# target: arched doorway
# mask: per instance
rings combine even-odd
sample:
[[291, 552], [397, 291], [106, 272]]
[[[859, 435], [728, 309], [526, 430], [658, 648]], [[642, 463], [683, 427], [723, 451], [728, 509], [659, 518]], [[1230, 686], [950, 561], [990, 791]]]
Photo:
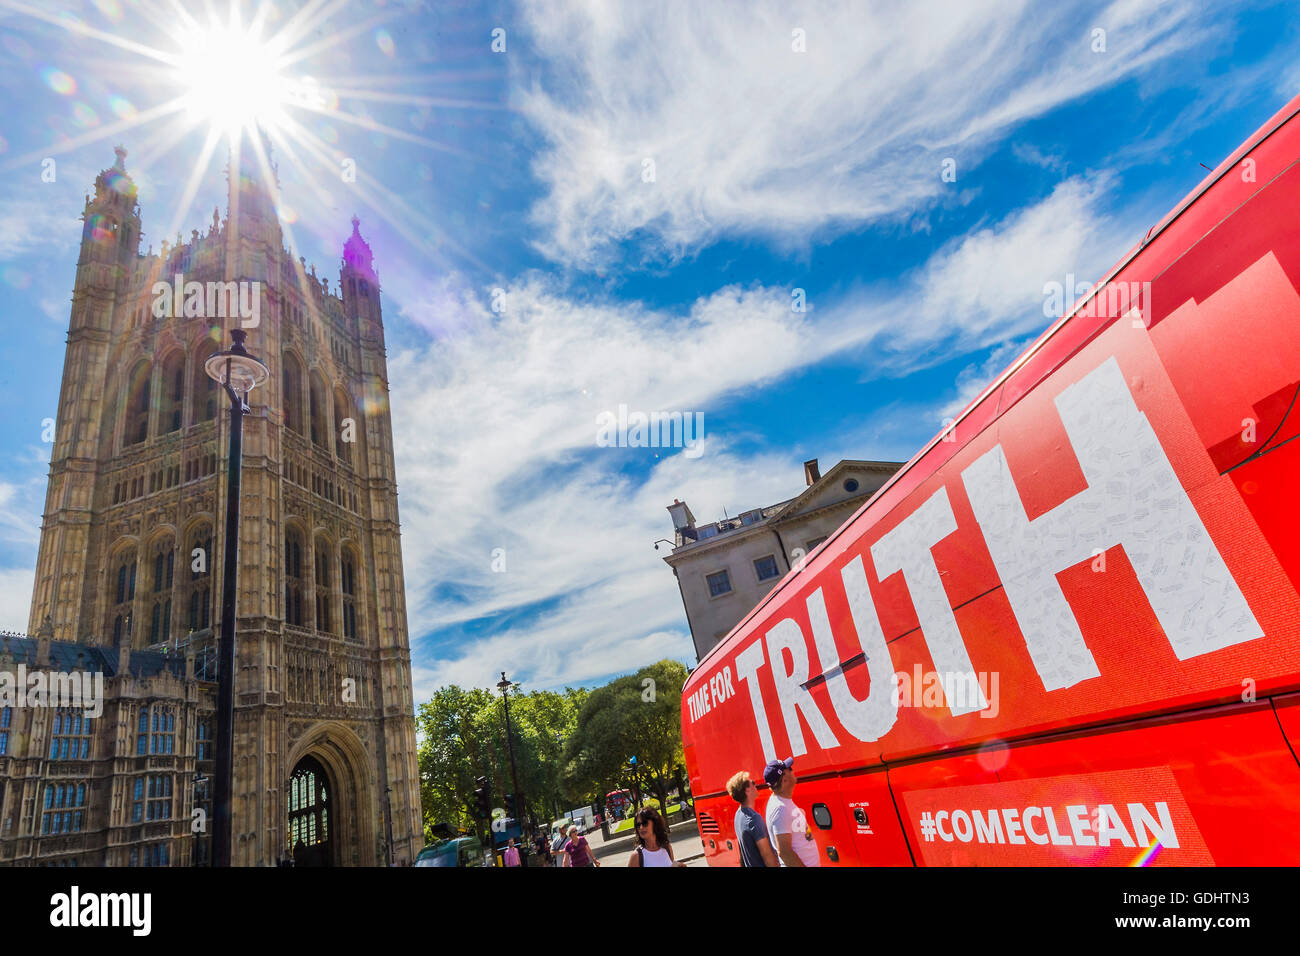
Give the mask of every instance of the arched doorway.
[[312, 756], [304, 756], [296, 765], [289, 781], [288, 794], [288, 851], [296, 866], [322, 867], [333, 865], [333, 823], [330, 812], [332, 790], [328, 773], [320, 762]]

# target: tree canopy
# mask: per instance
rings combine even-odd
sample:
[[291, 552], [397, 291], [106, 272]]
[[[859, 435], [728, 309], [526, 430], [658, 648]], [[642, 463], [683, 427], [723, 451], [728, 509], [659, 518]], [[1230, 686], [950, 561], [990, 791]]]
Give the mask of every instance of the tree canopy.
[[[679, 703], [688, 671], [679, 661], [662, 660], [596, 689], [523, 692], [517, 685], [508, 692], [511, 734], [519, 790], [524, 794], [528, 812], [543, 824], [572, 807], [585, 805], [624, 785], [648, 786], [665, 802], [676, 769], [683, 763]], [[483, 688], [463, 689], [454, 685], [442, 688], [418, 709], [417, 722], [421, 738], [419, 758], [426, 837], [435, 822], [474, 829], [473, 796], [476, 777], [487, 776], [490, 782], [494, 807], [505, 807], [505, 793], [513, 792], [502, 697]], [[635, 756], [637, 772], [634, 776], [628, 761]]]

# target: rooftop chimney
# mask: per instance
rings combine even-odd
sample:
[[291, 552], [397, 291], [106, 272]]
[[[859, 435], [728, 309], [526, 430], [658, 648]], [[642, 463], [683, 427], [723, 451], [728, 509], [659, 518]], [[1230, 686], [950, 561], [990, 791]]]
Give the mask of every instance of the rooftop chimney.
[[667, 507], [673, 520], [675, 530], [680, 531], [684, 529], [693, 528], [695, 524], [695, 518], [689, 508], [685, 503], [675, 499], [673, 504]]
[[815, 458], [804, 462], [804, 469], [806, 484], [809, 488], [821, 478], [818, 462], [818, 459]]

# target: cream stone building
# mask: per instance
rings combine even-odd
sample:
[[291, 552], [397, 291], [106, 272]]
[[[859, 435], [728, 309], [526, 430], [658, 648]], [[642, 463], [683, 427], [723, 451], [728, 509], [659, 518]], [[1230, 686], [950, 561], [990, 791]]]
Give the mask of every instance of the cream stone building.
[[816, 458], [804, 464], [806, 488], [799, 496], [767, 507], [745, 511], [736, 517], [698, 526], [686, 502], [678, 501], [667, 507], [673, 519], [675, 535], [671, 552], [664, 558], [675, 574], [699, 660], [742, 620], [801, 558], [809, 554], [858, 510], [900, 467], [903, 463], [844, 460], [822, 477]]
[[228, 343], [241, 317], [197, 309], [155, 317], [155, 282], [238, 282], [258, 295], [258, 325], [248, 329], [247, 349], [269, 366], [271, 379], [249, 396], [252, 413], [244, 418], [232, 827], [234, 865], [275, 865], [291, 856], [304, 866], [409, 864], [424, 844], [379, 280], [355, 217], [335, 287], [286, 249], [276, 211], [274, 170], [265, 176], [245, 146], [246, 163], [231, 163], [226, 218], [142, 254], [140, 209], [122, 148], [87, 196], [29, 627], [35, 637], [0, 637], [0, 672], [24, 667], [103, 673], [106, 699], [100, 717], [46, 707], [0, 707], [0, 863], [12, 865], [190, 865], [210, 858], [210, 839], [194, 821], [210, 811], [215, 692], [214, 636], [220, 629], [228, 431], [227, 399], [204, 373], [204, 359]]

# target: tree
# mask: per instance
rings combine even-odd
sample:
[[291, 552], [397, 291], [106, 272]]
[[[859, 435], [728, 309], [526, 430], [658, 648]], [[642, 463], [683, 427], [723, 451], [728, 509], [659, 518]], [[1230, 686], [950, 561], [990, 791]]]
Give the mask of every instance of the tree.
[[627, 773], [629, 757], [636, 756], [637, 764], [661, 803], [666, 808], [668, 787], [676, 766], [682, 762], [680, 711], [681, 692], [687, 676], [686, 668], [677, 661], [663, 660], [592, 691], [577, 716], [577, 727], [565, 750], [565, 783], [570, 794], [601, 793], [618, 785]]
[[[417, 721], [421, 738], [419, 753], [426, 838], [430, 838], [429, 827], [438, 821], [477, 829], [472, 809], [475, 777], [486, 776], [490, 779], [495, 807], [505, 807], [504, 795], [514, 790], [505, 735], [504, 705], [500, 694], [484, 689], [462, 689], [454, 685], [440, 689], [419, 710]], [[561, 795], [562, 740], [572, 734], [577, 714], [587, 695], [585, 690], [523, 692], [517, 687], [510, 689], [511, 730], [519, 788], [528, 807], [535, 811], [554, 812]]]

